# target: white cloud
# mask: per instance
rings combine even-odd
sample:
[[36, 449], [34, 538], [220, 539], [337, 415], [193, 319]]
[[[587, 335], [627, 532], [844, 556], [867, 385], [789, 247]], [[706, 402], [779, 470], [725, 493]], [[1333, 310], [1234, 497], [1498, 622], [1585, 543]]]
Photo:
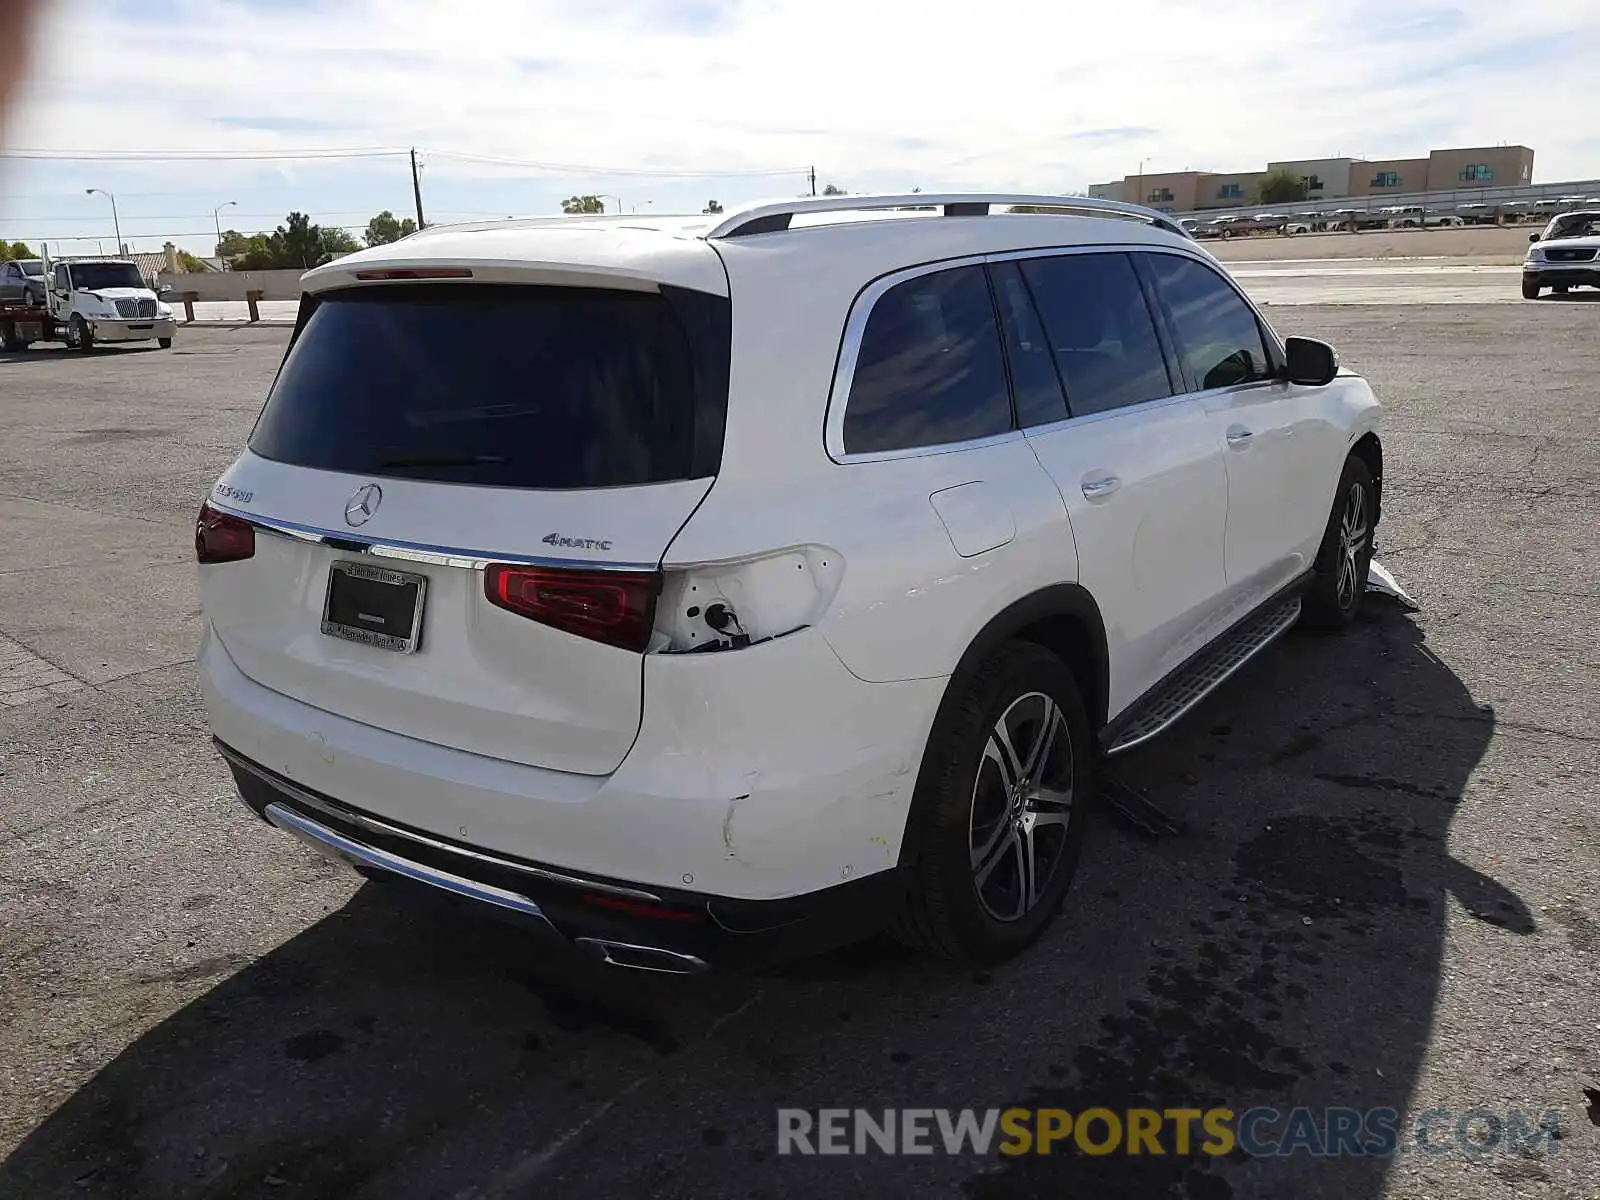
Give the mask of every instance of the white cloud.
[[[705, 173], [808, 166], [852, 188], [906, 184], [1063, 189], [1146, 169], [1254, 169], [1268, 159], [1341, 153], [1372, 157], [1420, 154], [1432, 147], [1520, 142], [1536, 148], [1536, 179], [1600, 176], [1600, 144], [1591, 123], [1600, 101], [1600, 11], [1591, 0], [1541, 0], [1536, 13], [1500, 0], [1405, 6], [1362, 0], [1330, 5], [1263, 0], [1122, 0], [1113, 6], [1042, 0], [991, 0], [980, 6], [948, 0], [539, 0], [171, 0], [159, 5], [111, 0], [68, 0], [47, 26], [37, 79], [10, 133], [16, 145], [66, 150], [422, 146], [544, 162]], [[498, 211], [507, 171], [434, 157], [428, 183], [481, 178], [482, 207]], [[777, 180], [693, 181], [693, 190], [728, 198], [799, 190], [798, 174]], [[160, 169], [171, 186], [202, 188], [252, 171], [192, 162]], [[676, 195], [671, 183], [624, 177], [609, 189]], [[547, 192], [606, 182], [556, 176]], [[306, 183], [331, 177], [324, 168], [294, 168]]]

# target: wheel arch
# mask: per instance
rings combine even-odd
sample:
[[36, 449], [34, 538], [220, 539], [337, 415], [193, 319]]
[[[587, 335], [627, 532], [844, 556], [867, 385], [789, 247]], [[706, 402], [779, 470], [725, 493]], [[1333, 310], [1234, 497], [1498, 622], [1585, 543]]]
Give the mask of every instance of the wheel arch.
[[1065, 662], [1078, 681], [1093, 733], [1097, 734], [1106, 724], [1109, 699], [1109, 664], [1104, 621], [1098, 604], [1087, 590], [1075, 583], [1052, 584], [1014, 601], [991, 618], [971, 640], [950, 677], [933, 726], [938, 731], [948, 707], [963, 694], [970, 680], [998, 647], [1012, 640], [1030, 641], [1051, 651]]
[[1369, 430], [1359, 437], [1350, 447], [1349, 454], [1357, 458], [1365, 464], [1373, 477], [1375, 497], [1374, 528], [1381, 519], [1383, 487], [1383, 453], [1381, 440], [1375, 431]]

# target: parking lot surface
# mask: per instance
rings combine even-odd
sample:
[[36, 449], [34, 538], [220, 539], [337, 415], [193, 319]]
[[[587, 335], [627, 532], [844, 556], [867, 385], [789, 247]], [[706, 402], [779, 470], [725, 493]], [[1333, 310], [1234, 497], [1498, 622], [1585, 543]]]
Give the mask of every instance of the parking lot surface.
[[[1598, 308], [1551, 304], [1298, 306], [1269, 310], [1283, 331], [1328, 337], [1389, 405], [1381, 557], [1422, 605], [1415, 615], [1378, 602], [1347, 637], [1291, 634], [1162, 739], [1120, 761], [1116, 774], [1177, 817], [1182, 833], [1150, 843], [1106, 815], [1093, 827], [1067, 910], [1034, 952], [989, 972], [956, 971], [876, 941], [762, 976], [684, 980], [599, 972], [518, 931], [358, 880], [245, 814], [209, 744], [192, 664], [199, 626], [190, 537], [197, 503], [245, 438], [282, 351], [286, 330], [184, 330], [175, 350], [32, 351], [0, 362], [0, 1197], [207, 1198], [878, 1196], [1549, 1198], [1600, 1196], [1600, 1105], [1587, 1106], [1583, 1080], [1600, 1074], [1600, 642], [1600, 436], [1597, 432]], [[790, 1157], [777, 1154], [778, 1108], [1230, 1107], [1399, 1109], [1403, 1131], [1430, 1112], [1556, 1113], [1562, 1135], [1537, 1154], [1492, 1144], [1374, 1157], [1140, 1155]]]

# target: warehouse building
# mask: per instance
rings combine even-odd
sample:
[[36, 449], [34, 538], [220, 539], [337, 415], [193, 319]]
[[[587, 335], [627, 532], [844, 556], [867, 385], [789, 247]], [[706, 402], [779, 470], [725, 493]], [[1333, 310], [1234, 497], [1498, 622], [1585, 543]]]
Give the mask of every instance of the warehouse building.
[[1091, 197], [1132, 201], [1173, 213], [1234, 208], [1258, 202], [1260, 183], [1270, 173], [1287, 170], [1305, 183], [1308, 201], [1527, 185], [1532, 182], [1534, 150], [1521, 145], [1432, 150], [1426, 158], [1375, 160], [1332, 158], [1269, 162], [1263, 171], [1226, 173], [1194, 171], [1144, 173], [1089, 187]]

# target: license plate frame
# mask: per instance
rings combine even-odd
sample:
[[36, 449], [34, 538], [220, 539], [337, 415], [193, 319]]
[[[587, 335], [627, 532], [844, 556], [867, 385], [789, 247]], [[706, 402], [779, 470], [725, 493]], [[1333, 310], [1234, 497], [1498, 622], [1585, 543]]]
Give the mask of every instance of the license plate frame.
[[[329, 636], [379, 649], [406, 654], [413, 654], [420, 648], [428, 580], [425, 575], [398, 571], [363, 562], [341, 560], [331, 563], [325, 592], [320, 632]], [[403, 633], [395, 631], [385, 614], [376, 614], [385, 626], [377, 630], [338, 619], [335, 614], [336, 590], [342, 579], [357, 581], [356, 591], [361, 591], [361, 585], [415, 589], [408, 627], [402, 622]], [[370, 595], [388, 600], [380, 591]], [[340, 599], [355, 599], [349, 595]]]

